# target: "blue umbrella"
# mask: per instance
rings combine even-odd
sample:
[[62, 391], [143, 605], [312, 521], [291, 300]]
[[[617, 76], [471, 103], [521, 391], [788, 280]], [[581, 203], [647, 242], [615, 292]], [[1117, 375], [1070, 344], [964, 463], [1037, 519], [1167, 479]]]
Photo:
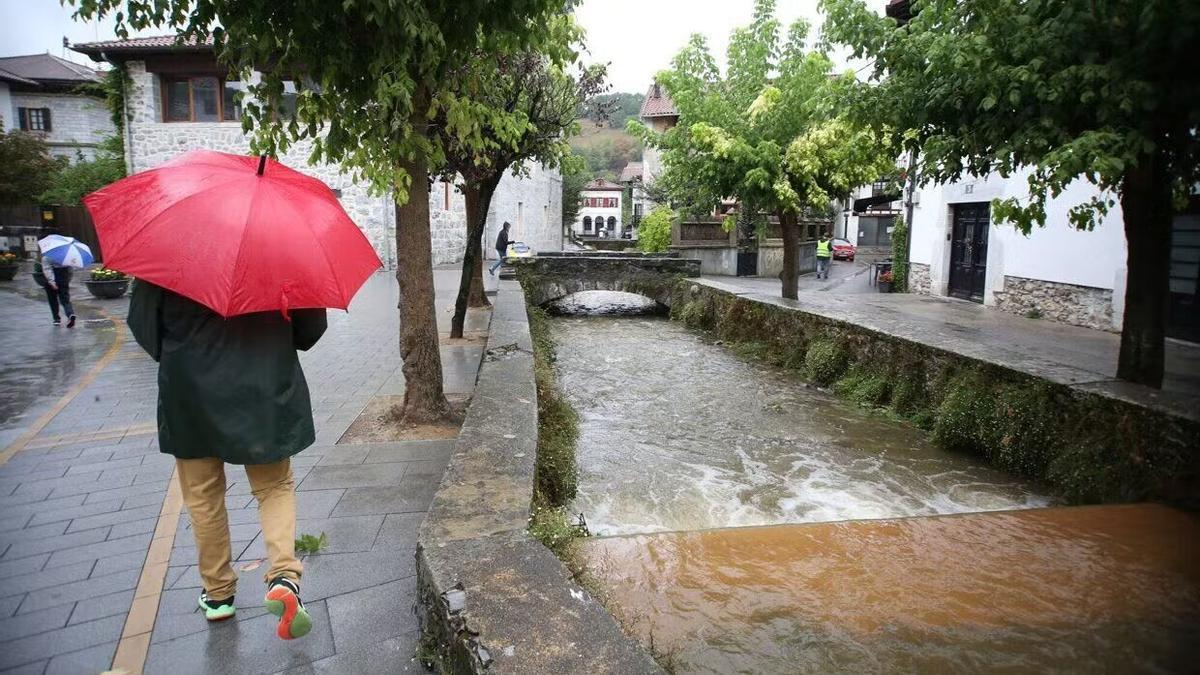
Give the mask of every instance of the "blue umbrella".
[[94, 263], [94, 257], [89, 247], [73, 238], [55, 234], [43, 238], [38, 242], [40, 251], [44, 257], [48, 258], [53, 265], [63, 267], [85, 268]]

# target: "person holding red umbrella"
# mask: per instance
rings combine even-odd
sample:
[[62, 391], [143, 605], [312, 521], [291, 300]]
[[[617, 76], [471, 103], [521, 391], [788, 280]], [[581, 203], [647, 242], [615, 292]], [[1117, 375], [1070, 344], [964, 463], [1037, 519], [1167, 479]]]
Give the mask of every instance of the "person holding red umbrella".
[[309, 390], [296, 351], [312, 349], [327, 328], [325, 307], [345, 309], [366, 278], [381, 266], [376, 254], [324, 183], [266, 159], [195, 150], [156, 169], [130, 176], [88, 196], [84, 201], [92, 214], [108, 266], [136, 277], [127, 323], [139, 345], [158, 362], [159, 449], [176, 457], [177, 474], [192, 525], [204, 588], [198, 603], [210, 622], [234, 616], [237, 575], [232, 567], [228, 521], [225, 504], [225, 463], [244, 465], [258, 507], [269, 560], [265, 606], [280, 619], [276, 634], [286, 640], [309, 633], [312, 622], [300, 599], [299, 584], [303, 569], [295, 553], [296, 494], [289, 458], [315, 441]]

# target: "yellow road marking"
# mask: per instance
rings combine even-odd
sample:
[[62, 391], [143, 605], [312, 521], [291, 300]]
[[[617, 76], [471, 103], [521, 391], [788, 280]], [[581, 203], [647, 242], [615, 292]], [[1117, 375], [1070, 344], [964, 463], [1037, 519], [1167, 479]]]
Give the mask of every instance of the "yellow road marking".
[[123, 322], [114, 320], [105, 312], [101, 309], [101, 314], [112, 321], [116, 331], [113, 343], [101, 358], [54, 406], [35, 421], [27, 430], [0, 453], [0, 466], [4, 465], [12, 456], [29, 445], [30, 441], [81, 392], [116, 358], [124, 341], [125, 329]]

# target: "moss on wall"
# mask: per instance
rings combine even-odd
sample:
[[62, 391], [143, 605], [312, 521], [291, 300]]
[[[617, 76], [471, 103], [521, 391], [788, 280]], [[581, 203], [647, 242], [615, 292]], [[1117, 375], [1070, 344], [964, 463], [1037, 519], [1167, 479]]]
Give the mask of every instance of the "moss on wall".
[[707, 331], [743, 357], [787, 368], [851, 401], [881, 409], [932, 432], [933, 440], [946, 449], [973, 454], [1004, 470], [1049, 483], [1075, 504], [1160, 499], [1195, 509], [1200, 502], [1200, 425], [1126, 402], [1091, 394], [1022, 373], [820, 316], [743, 298], [685, 280], [672, 293], [671, 316], [690, 327]]
[[535, 476], [535, 509], [566, 506], [575, 496], [577, 488], [576, 443], [578, 436], [578, 415], [558, 386], [553, 367], [555, 356], [546, 313], [538, 307], [528, 307], [530, 333], [534, 348], [534, 372], [538, 398], [538, 446]]

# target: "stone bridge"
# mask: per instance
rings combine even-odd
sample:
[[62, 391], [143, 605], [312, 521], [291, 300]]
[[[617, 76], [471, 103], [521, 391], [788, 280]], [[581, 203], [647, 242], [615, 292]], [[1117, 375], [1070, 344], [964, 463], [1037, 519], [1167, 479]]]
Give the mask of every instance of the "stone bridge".
[[680, 258], [670, 254], [655, 255], [618, 253], [586, 252], [539, 253], [536, 257], [514, 260], [514, 269], [529, 302], [538, 307], [578, 292], [598, 290], [626, 292], [641, 295], [670, 308], [673, 290], [680, 279], [701, 276], [701, 264], [700, 260]]

